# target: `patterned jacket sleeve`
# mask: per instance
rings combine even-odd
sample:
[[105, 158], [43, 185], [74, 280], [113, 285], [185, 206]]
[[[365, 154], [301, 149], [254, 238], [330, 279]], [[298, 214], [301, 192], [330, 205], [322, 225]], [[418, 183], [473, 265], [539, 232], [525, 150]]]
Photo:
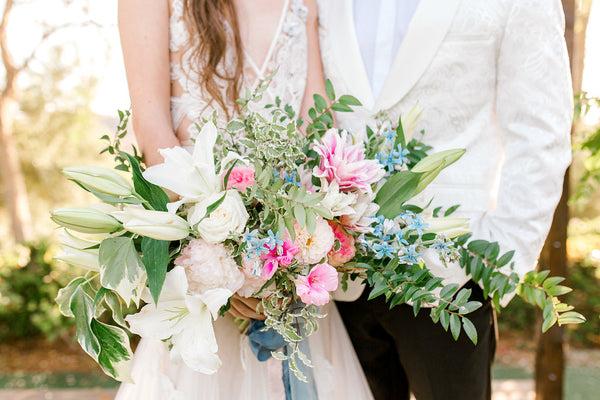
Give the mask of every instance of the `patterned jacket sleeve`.
[[[495, 210], [484, 216], [476, 232], [478, 236], [499, 242], [503, 251], [515, 250], [515, 270], [521, 276], [534, 268], [550, 226], [556, 205], [561, 195], [564, 173], [571, 160], [570, 133], [572, 118], [573, 100], [568, 57], [564, 37], [564, 14], [560, 0], [519, 0], [513, 2], [507, 21], [497, 60], [497, 86], [496, 109], [504, 159], [501, 169]], [[503, 299], [506, 304], [509, 299]]]

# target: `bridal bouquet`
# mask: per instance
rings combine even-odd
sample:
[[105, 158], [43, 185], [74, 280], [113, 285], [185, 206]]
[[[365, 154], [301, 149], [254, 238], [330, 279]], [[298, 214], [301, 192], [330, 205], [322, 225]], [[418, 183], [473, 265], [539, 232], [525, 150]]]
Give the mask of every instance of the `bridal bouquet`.
[[[272, 351], [273, 356], [284, 361], [300, 380], [306, 380], [305, 372], [311, 361], [303, 349], [304, 339], [318, 328], [319, 307], [327, 303], [338, 284], [345, 288], [349, 279], [364, 279], [372, 287], [370, 297], [385, 295], [392, 305], [411, 303], [417, 312], [423, 306], [431, 307], [431, 317], [458, 337], [462, 329], [475, 343], [478, 335], [466, 315], [482, 304], [468, 300], [471, 291], [448, 285], [430, 273], [422, 258], [424, 250], [436, 252], [443, 262], [460, 262], [496, 301], [514, 289], [530, 297], [544, 309], [549, 324], [574, 322], [579, 317], [554, 297], [565, 290], [557, 281], [541, 284], [545, 277], [534, 274], [521, 283], [515, 273], [503, 273], [497, 268], [509, 264], [511, 253], [500, 256], [498, 244], [475, 240], [468, 242], [468, 220], [448, 217], [456, 207], [428, 212], [406, 202], [426, 187], [440, 171], [460, 158], [464, 151], [459, 149], [427, 155], [429, 148], [413, 136], [420, 112], [417, 106], [396, 123], [382, 114], [364, 137], [333, 128], [332, 110], [349, 112], [360, 102], [349, 95], [337, 98], [329, 81], [326, 88], [330, 103], [317, 94], [305, 134], [293, 110], [278, 101], [265, 107], [256, 106], [268, 84], [266, 80], [252, 93], [248, 91], [239, 102], [243, 112], [221, 129], [211, 120], [200, 126], [192, 152], [179, 147], [160, 150], [165, 162], [142, 170], [140, 156], [122, 151], [118, 140], [125, 135], [128, 113], [123, 113], [116, 137], [105, 150], [114, 155], [118, 170], [129, 172], [131, 181], [115, 170], [93, 167], [65, 167], [64, 174], [102, 202], [91, 206], [55, 210], [50, 217], [64, 229], [61, 260], [88, 270], [60, 291], [57, 300], [64, 315], [75, 318], [79, 343], [110, 376], [127, 382], [132, 354], [127, 333], [167, 341], [173, 358], [200, 372], [212, 374], [221, 366], [212, 321], [227, 312], [233, 295], [261, 298], [258, 311], [266, 315], [265, 326], [281, 335], [284, 351]], [[100, 317], [109, 309], [113, 320]]]

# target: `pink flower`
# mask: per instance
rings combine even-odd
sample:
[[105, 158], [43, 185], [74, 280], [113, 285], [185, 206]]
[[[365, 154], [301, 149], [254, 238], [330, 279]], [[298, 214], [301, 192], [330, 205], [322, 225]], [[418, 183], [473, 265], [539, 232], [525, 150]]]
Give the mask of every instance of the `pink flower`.
[[329, 292], [336, 290], [338, 285], [338, 275], [334, 267], [326, 263], [321, 264], [317, 264], [310, 272], [307, 277], [299, 276], [296, 282], [296, 292], [304, 303], [321, 306], [329, 302]]
[[321, 139], [321, 142], [315, 144], [314, 149], [320, 156], [320, 164], [314, 168], [314, 176], [326, 178], [329, 183], [335, 180], [338, 183], [340, 191], [347, 191], [358, 190], [362, 192], [371, 192], [371, 184], [376, 182], [383, 178], [385, 171], [382, 165], [376, 160], [367, 160], [364, 156], [364, 148], [362, 144], [349, 144], [347, 138], [348, 135], [346, 131], [339, 132], [335, 129], [329, 129]]
[[293, 261], [294, 257], [301, 249], [292, 242], [293, 241], [287, 240], [280, 246], [276, 245], [272, 248], [268, 246], [269, 252], [260, 256], [260, 260], [265, 260], [262, 271], [262, 279], [267, 280], [273, 276], [279, 265], [284, 266], [289, 266]]
[[[240, 191], [244, 191], [248, 188], [253, 186], [255, 181], [255, 171], [253, 167], [248, 167], [245, 166], [241, 167], [235, 167], [232, 169], [228, 179], [226, 189], [234, 188]], [[224, 180], [227, 173], [227, 171], [223, 171], [223, 178]]]
[[329, 224], [333, 230], [335, 236], [339, 241], [341, 245], [340, 249], [337, 251], [331, 250], [328, 254], [328, 260], [329, 264], [335, 267], [340, 266], [350, 261], [355, 255], [355, 242], [354, 237], [345, 230], [341, 224], [329, 220]]

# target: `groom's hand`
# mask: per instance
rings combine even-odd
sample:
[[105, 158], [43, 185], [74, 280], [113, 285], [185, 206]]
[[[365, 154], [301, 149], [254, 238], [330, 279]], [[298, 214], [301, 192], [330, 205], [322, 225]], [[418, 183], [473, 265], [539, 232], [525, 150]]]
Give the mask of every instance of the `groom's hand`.
[[257, 308], [261, 302], [261, 300], [257, 298], [251, 297], [248, 298], [240, 296], [236, 292], [231, 299], [229, 311], [234, 317], [249, 320], [247, 319], [265, 320], [266, 316], [262, 314], [256, 312]]

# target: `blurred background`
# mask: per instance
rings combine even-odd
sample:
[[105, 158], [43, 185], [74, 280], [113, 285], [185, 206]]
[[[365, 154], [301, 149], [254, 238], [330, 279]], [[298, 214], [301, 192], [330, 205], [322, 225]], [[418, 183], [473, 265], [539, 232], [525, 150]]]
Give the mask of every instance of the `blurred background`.
[[[69, 282], [76, 270], [52, 258], [60, 252], [54, 227], [49, 218], [49, 210], [60, 207], [84, 205], [95, 201], [58, 173], [66, 165], [113, 165], [110, 156], [97, 154], [104, 146], [100, 136], [114, 133], [118, 120], [117, 110], [130, 108], [117, 28], [117, 0], [0, 0], [0, 42], [2, 61], [0, 68], [0, 285], [0, 399], [90, 399], [111, 398], [116, 383], [103, 375], [95, 364], [79, 347], [74, 338], [73, 320], [61, 317], [54, 301], [59, 288]], [[540, 336], [539, 315], [535, 309], [517, 298], [499, 316], [500, 339], [494, 371], [495, 399], [597, 399], [600, 388], [600, 99], [600, 0], [563, 0], [567, 24], [566, 38], [570, 53], [576, 102], [576, 115], [572, 131], [574, 162], [568, 174], [563, 198], [540, 262], [540, 269], [551, 269], [553, 274], [567, 277], [567, 284], [575, 290], [564, 299], [588, 319], [585, 324], [554, 329]]]

